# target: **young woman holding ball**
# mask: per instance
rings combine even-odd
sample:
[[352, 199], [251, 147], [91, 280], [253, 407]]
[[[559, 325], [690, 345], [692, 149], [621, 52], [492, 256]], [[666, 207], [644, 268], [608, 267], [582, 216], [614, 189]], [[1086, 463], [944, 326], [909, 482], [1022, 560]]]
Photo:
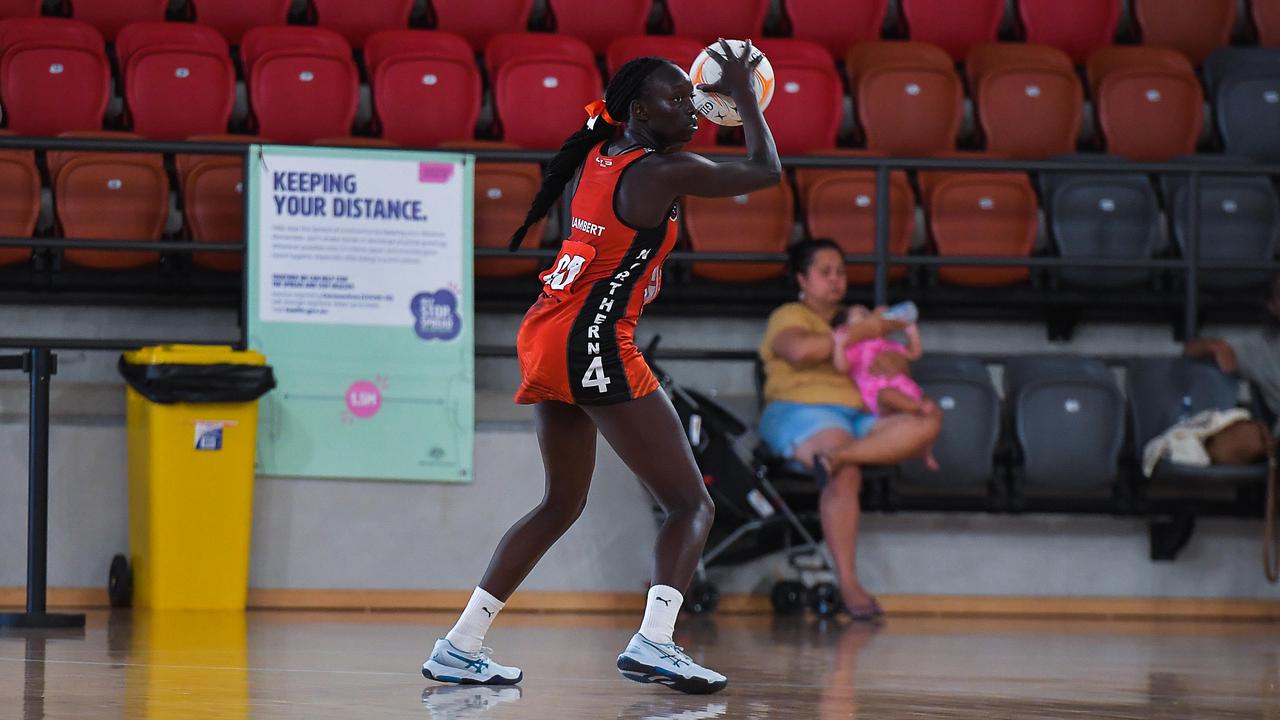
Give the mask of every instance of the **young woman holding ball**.
[[522, 323], [517, 343], [523, 381], [515, 402], [534, 405], [535, 425], [544, 462], [546, 491], [542, 503], [507, 531], [462, 616], [423, 665], [423, 675], [441, 682], [514, 685], [524, 677], [520, 669], [495, 663], [481, 643], [491, 621], [543, 555], [575, 521], [585, 505], [594, 467], [597, 430], [664, 508], [666, 516], [657, 537], [651, 587], [642, 624], [616, 662], [624, 677], [641, 682], [658, 682], [687, 693], [714, 693], [727, 685], [726, 677], [694, 662], [673, 641], [674, 624], [715, 514], [679, 419], [633, 341], [634, 327], [644, 305], [657, 295], [663, 261], [676, 242], [678, 199], [683, 196], [736, 197], [780, 182], [781, 164], [749, 79], [761, 56], [748, 43], [739, 55], [723, 40], [709, 51], [724, 71], [718, 82], [699, 89], [731, 96], [742, 118], [747, 146], [746, 159], [720, 164], [681, 149], [698, 128], [693, 85], [683, 69], [656, 57], [639, 58], [624, 65], [610, 80], [603, 99], [588, 106], [589, 121], [566, 141], [551, 161], [524, 223], [511, 237], [517, 248], [529, 228], [545, 216], [572, 179], [572, 228], [553, 267], [542, 276], [544, 288]]

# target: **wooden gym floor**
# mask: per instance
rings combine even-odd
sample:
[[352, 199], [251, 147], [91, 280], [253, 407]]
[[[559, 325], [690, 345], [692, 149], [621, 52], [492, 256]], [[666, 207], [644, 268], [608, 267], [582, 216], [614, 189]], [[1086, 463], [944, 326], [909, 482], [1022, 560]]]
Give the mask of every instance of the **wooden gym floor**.
[[804, 617], [778, 619], [760, 614], [683, 619], [677, 637], [691, 654], [730, 676], [729, 689], [713, 696], [687, 696], [621, 679], [612, 664], [638, 623], [638, 614], [504, 614], [488, 639], [501, 661], [523, 666], [527, 678], [519, 689], [442, 686], [423, 679], [417, 671], [429, 646], [452, 622], [453, 614], [340, 612], [160, 613], [91, 611], [84, 633], [0, 630], [0, 718], [30, 720], [309, 718], [411, 718], [422, 720], [592, 719], [669, 720], [797, 718], [965, 720], [971, 718], [1280, 719], [1280, 623], [892, 618], [880, 629]]

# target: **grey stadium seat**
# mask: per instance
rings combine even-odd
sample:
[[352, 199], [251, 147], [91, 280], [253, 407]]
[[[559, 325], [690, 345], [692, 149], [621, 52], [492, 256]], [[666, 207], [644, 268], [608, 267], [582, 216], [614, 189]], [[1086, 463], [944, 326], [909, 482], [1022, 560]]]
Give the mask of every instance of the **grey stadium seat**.
[[1006, 399], [1012, 411], [1014, 432], [1023, 459], [1018, 480], [1028, 489], [1060, 492], [1108, 487], [1114, 484], [1119, 474], [1119, 456], [1124, 437], [1124, 399], [1112, 373], [1101, 361], [1091, 358], [1058, 355], [1013, 357], [1006, 364]]
[[[1160, 240], [1159, 209], [1156, 195], [1145, 174], [1046, 173], [1041, 175], [1040, 184], [1049, 230], [1062, 257], [1096, 257], [1114, 259], [1146, 259], [1152, 256]], [[1121, 287], [1141, 284], [1150, 278], [1152, 271], [1140, 269], [1112, 269], [1064, 268], [1057, 274], [1063, 281], [1077, 287], [1098, 288]], [[1068, 156], [1078, 160], [1083, 156]]]
[[[1147, 442], [1175, 424], [1188, 405], [1190, 415], [1209, 409], [1229, 409], [1237, 406], [1237, 381], [1221, 372], [1216, 366], [1203, 362], [1178, 357], [1174, 358], [1147, 358], [1131, 362], [1126, 376], [1133, 432], [1135, 460], [1141, 464], [1142, 451]], [[1218, 465], [1202, 468], [1178, 465], [1162, 460], [1157, 466], [1152, 480], [1159, 482], [1211, 481], [1216, 482], [1255, 482], [1265, 477], [1265, 465]]]
[[976, 358], [950, 355], [928, 355], [912, 366], [912, 376], [926, 394], [937, 402], [944, 413], [942, 428], [933, 449], [941, 469], [936, 472], [928, 470], [920, 460], [914, 459], [900, 465], [901, 479], [909, 485], [985, 492], [994, 474], [994, 456], [1000, 433], [1000, 400], [984, 363]]
[[[1265, 176], [1249, 176], [1203, 175], [1200, 180], [1200, 222], [1199, 257], [1206, 261], [1232, 261], [1266, 263], [1274, 257], [1280, 230], [1280, 201], [1269, 178]], [[1181, 252], [1185, 255], [1190, 225], [1189, 210], [1188, 179], [1184, 176], [1166, 176], [1163, 180], [1166, 204], [1170, 211], [1174, 238]], [[1264, 271], [1203, 270], [1199, 276], [1200, 285], [1213, 289], [1228, 289], [1266, 285], [1271, 273]]]
[[1207, 59], [1203, 67], [1208, 99], [1212, 102], [1215, 119], [1227, 153], [1249, 157], [1259, 162], [1280, 163], [1280, 84], [1280, 48], [1232, 48], [1217, 49]]

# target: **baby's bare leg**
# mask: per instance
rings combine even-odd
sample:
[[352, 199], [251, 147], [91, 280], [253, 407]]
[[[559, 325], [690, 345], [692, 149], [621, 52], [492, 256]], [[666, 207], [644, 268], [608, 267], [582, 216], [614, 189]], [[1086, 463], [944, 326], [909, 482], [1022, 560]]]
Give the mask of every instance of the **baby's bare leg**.
[[883, 388], [877, 395], [878, 406], [881, 414], [902, 413], [920, 414], [922, 409], [922, 402], [895, 388]]
[[[909, 395], [895, 388], [885, 388], [878, 393], [877, 398], [881, 414], [905, 413], [925, 415], [930, 415], [937, 412], [936, 403], [929, 399], [917, 400]], [[927, 468], [933, 471], [939, 470], [939, 465], [932, 451], [932, 444], [924, 450], [922, 458]]]

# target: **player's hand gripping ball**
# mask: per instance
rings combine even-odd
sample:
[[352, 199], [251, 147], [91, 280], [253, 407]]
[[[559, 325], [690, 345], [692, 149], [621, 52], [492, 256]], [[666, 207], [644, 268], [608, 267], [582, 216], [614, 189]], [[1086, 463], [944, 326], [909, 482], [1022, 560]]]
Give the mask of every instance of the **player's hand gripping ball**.
[[[723, 86], [724, 72], [721, 62], [745, 62], [750, 72], [750, 84], [762, 112], [767, 107], [773, 96], [775, 83], [774, 72], [768, 60], [760, 50], [750, 47], [750, 57], [743, 59], [743, 53], [749, 46], [747, 41], [730, 39], [718, 42], [703, 49], [692, 64], [689, 75], [695, 88], [693, 95], [694, 103], [699, 112], [711, 121], [724, 126], [739, 126], [742, 122], [735, 103], [728, 93], [728, 88]], [[719, 86], [724, 92], [701, 89], [702, 85]], [[726, 54], [725, 43], [732, 55]]]

